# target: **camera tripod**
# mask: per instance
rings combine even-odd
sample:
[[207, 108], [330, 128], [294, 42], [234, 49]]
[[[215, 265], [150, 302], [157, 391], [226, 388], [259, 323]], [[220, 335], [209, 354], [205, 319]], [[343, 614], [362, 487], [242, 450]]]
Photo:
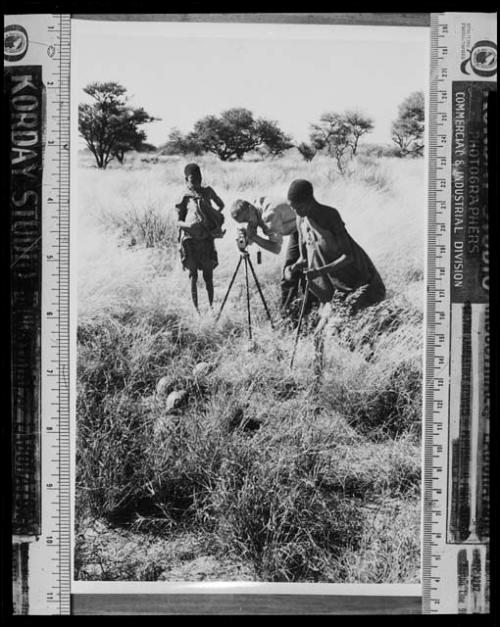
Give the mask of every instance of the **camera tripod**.
[[240, 249], [240, 258], [237, 265], [230, 282], [219, 311], [216, 318], [216, 322], [218, 321], [225, 305], [234, 282], [242, 262], [244, 263], [246, 292], [247, 315], [249, 339], [252, 339], [252, 325], [250, 303], [250, 295], [248, 269], [249, 266], [256, 286], [272, 328], [274, 328], [271, 316], [266, 302], [259, 282], [251, 261], [248, 251]]

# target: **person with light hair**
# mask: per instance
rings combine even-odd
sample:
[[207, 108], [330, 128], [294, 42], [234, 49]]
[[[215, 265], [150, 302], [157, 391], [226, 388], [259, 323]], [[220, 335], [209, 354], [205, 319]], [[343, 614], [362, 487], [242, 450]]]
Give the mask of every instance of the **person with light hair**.
[[295, 262], [296, 258], [295, 250], [296, 244], [296, 216], [287, 201], [282, 199], [274, 199], [267, 196], [261, 196], [252, 202], [242, 199], [237, 199], [230, 208], [230, 212], [234, 220], [240, 223], [246, 223], [246, 234], [249, 245], [254, 243], [264, 250], [277, 255], [282, 251], [284, 237], [290, 236], [287, 248], [281, 283], [281, 309], [283, 315], [288, 315], [294, 298], [298, 295], [299, 290], [300, 276], [289, 276], [285, 279], [285, 271], [287, 266]]

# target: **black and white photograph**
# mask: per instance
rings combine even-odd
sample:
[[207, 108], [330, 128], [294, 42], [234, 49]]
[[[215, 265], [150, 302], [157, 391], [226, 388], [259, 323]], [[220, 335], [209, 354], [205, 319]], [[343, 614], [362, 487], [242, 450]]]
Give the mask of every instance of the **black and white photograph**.
[[74, 582], [239, 582], [343, 584], [421, 584], [422, 423], [427, 173], [425, 136], [429, 46], [429, 28], [404, 26], [73, 19], [71, 81], [72, 125], [72, 232], [71, 265], [76, 331], [76, 395], [74, 416], [73, 575]]

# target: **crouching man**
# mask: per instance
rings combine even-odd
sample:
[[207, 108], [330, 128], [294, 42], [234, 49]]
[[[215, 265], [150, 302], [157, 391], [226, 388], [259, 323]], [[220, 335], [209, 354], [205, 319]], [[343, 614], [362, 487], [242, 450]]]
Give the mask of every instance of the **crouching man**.
[[296, 214], [299, 245], [295, 251], [295, 258], [293, 263], [289, 265], [287, 272], [290, 277], [305, 269], [304, 275], [309, 279], [309, 288], [322, 304], [330, 302], [335, 294], [346, 297], [350, 294], [356, 295], [351, 301], [351, 313], [355, 314], [362, 309], [383, 301], [386, 293], [384, 283], [369, 256], [354, 240], [348, 232], [338, 212], [335, 208], [319, 203], [314, 197], [312, 184], [305, 180], [294, 180], [290, 186], [288, 193], [288, 202]]
[[309, 292], [322, 303], [320, 321], [315, 331], [316, 361], [317, 373], [321, 373], [323, 366], [323, 330], [331, 313], [331, 300], [336, 296], [349, 301], [349, 313], [353, 315], [365, 308], [378, 303], [384, 299], [386, 294], [384, 283], [369, 256], [354, 240], [349, 234], [339, 213], [335, 208], [319, 203], [314, 196], [312, 184], [306, 180], [296, 180], [291, 183], [288, 193], [288, 201], [297, 216], [298, 245], [295, 250], [295, 259], [286, 270], [287, 279], [302, 273], [308, 278]]

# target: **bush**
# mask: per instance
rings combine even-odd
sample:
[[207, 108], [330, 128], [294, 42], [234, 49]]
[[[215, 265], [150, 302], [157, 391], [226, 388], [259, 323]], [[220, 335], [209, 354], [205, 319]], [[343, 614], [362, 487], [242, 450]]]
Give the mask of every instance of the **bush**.
[[367, 309], [350, 318], [347, 313], [348, 308], [341, 303], [334, 303], [333, 312], [326, 328], [327, 338], [324, 348], [327, 372], [320, 393], [335, 411], [341, 413], [358, 432], [373, 439], [393, 438], [409, 433], [418, 438], [420, 434], [422, 394], [422, 376], [421, 353], [423, 340], [421, 332], [422, 314], [403, 299], [394, 298]]
[[77, 467], [76, 486], [78, 507], [85, 508], [95, 516], [116, 517], [136, 507], [138, 503], [144, 499], [145, 487], [137, 475], [138, 470], [148, 463], [145, 454], [146, 431], [149, 417], [140, 402], [134, 401], [126, 394], [107, 395], [100, 403], [92, 403], [91, 411], [80, 394], [78, 408]]
[[221, 546], [231, 547], [252, 563], [258, 579], [268, 581], [326, 581], [335, 579], [335, 563], [347, 546], [355, 550], [363, 524], [356, 503], [335, 493], [324, 493], [321, 488], [321, 462], [318, 452], [305, 450], [287, 450], [279, 459], [258, 454], [255, 446], [249, 445], [246, 450], [240, 446], [237, 455], [231, 453], [224, 463], [212, 499], [212, 514], [218, 521], [217, 533]]
[[102, 220], [107, 228], [119, 234], [119, 238], [128, 246], [139, 246], [147, 248], [173, 248], [177, 241], [177, 228], [172, 214], [166, 216], [155, 208], [150, 206], [139, 211], [135, 208], [124, 208], [119, 212], [115, 211], [102, 214]]
[[400, 150], [395, 146], [387, 144], [382, 144], [366, 143], [360, 145], [358, 149], [358, 156], [364, 156], [379, 159], [385, 157], [396, 157], [400, 156]]

